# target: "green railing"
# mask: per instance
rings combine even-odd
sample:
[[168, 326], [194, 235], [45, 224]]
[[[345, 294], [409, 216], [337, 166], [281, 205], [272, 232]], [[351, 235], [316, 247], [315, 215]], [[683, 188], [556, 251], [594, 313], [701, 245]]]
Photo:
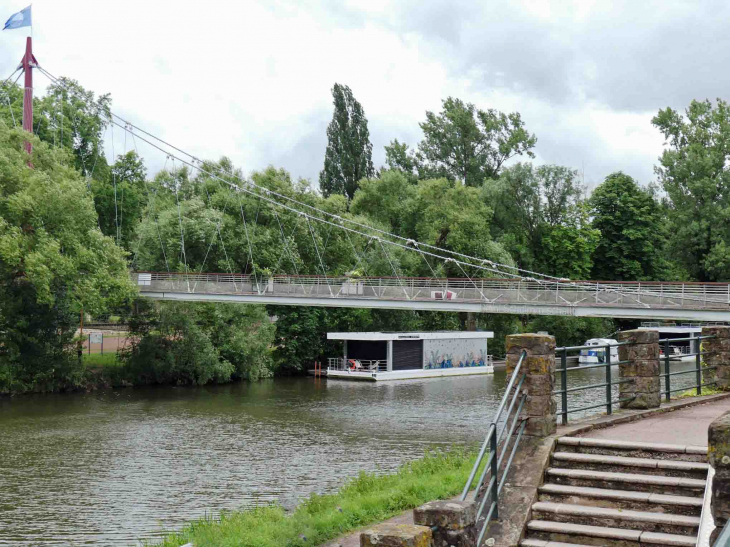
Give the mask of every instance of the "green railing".
[[[561, 378], [561, 389], [552, 391], [552, 395], [561, 395], [561, 406], [558, 413], [561, 417], [561, 424], [565, 426], [568, 422], [568, 414], [605, 407], [607, 415], [613, 413], [613, 405], [633, 399], [633, 397], [613, 400], [612, 387], [620, 384], [633, 382], [633, 379], [613, 379], [611, 367], [628, 362], [611, 359], [611, 348], [626, 345], [631, 342], [622, 342], [616, 344], [564, 347], [556, 348], [556, 354], [560, 360], [560, 367], [555, 369], [555, 374]], [[587, 349], [592, 350], [605, 350], [605, 362], [603, 363], [567, 368], [568, 353]], [[601, 403], [573, 408], [569, 408], [568, 399], [568, 394], [576, 392], [601, 388], [605, 389], [605, 400]], [[568, 376], [570, 372], [590, 370], [591, 369], [605, 369], [605, 382], [576, 387], [568, 388]]]
[[[498, 500], [526, 425], [526, 420], [520, 420], [520, 415], [527, 397], [527, 393], [520, 393], [526, 374], [520, 372], [527, 353], [523, 350], [512, 374], [497, 411], [492, 421], [473, 468], [461, 495], [461, 500], [465, 500], [488, 450], [489, 455], [476, 485], [476, 499], [478, 506], [476, 517], [478, 534], [477, 545], [481, 545], [487, 532], [491, 520], [498, 518]], [[507, 462], [499, 479], [499, 471], [511, 441], [513, 441]], [[500, 419], [504, 411], [508, 406], [503, 425], [500, 429]], [[486, 517], [481, 525], [483, 513], [488, 506]], [[508, 432], [501, 446], [499, 446], [506, 429]], [[484, 484], [489, 475], [489, 481], [485, 489]], [[517, 436], [513, 436], [517, 428]]]
[[[716, 366], [702, 366], [702, 356], [710, 353], [701, 350], [701, 341], [714, 338], [716, 336], [700, 336], [695, 337], [668, 339], [663, 339], [664, 361], [664, 373], [665, 385], [662, 393], [665, 397], [667, 402], [671, 400], [671, 394], [680, 391], [685, 391], [693, 389], [697, 389], [697, 395], [702, 395], [702, 387], [716, 384], [716, 381], [702, 383], [702, 372], [705, 370], [713, 370], [717, 368]], [[670, 343], [683, 342], [689, 342], [691, 343], [697, 341], [697, 351], [681, 354], [682, 357], [687, 357], [694, 356], [695, 366], [692, 370], [676, 371], [672, 373], [671, 369], [672, 355], [670, 355]], [[672, 389], [671, 382], [672, 376], [694, 373], [696, 382], [694, 385], [685, 386], [678, 388]]]

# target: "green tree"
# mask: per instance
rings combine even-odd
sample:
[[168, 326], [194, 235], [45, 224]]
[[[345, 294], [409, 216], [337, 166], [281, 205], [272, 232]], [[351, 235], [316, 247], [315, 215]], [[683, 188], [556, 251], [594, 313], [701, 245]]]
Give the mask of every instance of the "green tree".
[[655, 171], [671, 202], [670, 211], [672, 236], [671, 247], [675, 251], [677, 259], [692, 277], [701, 281], [725, 280], [730, 278], [730, 255], [728, 248], [730, 241], [730, 174], [727, 165], [730, 154], [730, 106], [719, 98], [714, 106], [709, 100], [692, 102], [683, 115], [670, 108], [660, 111], [652, 120], [653, 125], [661, 131], [667, 141], [668, 148], [662, 153]]
[[441, 113], [426, 112], [426, 121], [420, 124], [425, 136], [418, 146], [418, 153], [410, 153], [396, 140], [386, 147], [386, 156], [391, 164], [419, 178], [435, 178], [445, 174], [453, 180], [458, 180], [468, 186], [481, 186], [485, 180], [497, 178], [504, 163], [513, 156], [525, 154], [534, 158], [532, 150], [538, 139], [527, 131], [519, 113], [505, 114], [494, 109], [480, 110], [471, 103], [465, 103], [459, 99], [450, 97], [443, 101]]
[[631, 177], [621, 172], [617, 172], [608, 176], [594, 191], [589, 201], [593, 218], [592, 226], [600, 231], [600, 239], [594, 255], [592, 275], [593, 279], [606, 280], [657, 280], [667, 272], [663, 255], [666, 238], [664, 232], [661, 208], [650, 191], [642, 189]]
[[20, 391], [34, 387], [49, 389], [73, 385], [79, 381], [79, 363], [73, 360], [71, 344], [80, 312], [101, 314], [128, 301], [136, 291], [127, 272], [125, 253], [98, 230], [96, 214], [85, 183], [74, 168], [72, 155], [62, 148], [55, 148], [33, 137], [32, 169], [28, 167], [28, 157], [23, 148], [23, 142], [30, 137], [20, 130], [11, 130], [0, 120], [0, 270], [0, 391]]
[[333, 118], [327, 129], [328, 144], [325, 155], [324, 167], [319, 176], [320, 189], [325, 197], [335, 194], [344, 195], [352, 200], [360, 180], [375, 175], [372, 160], [372, 146], [370, 142], [367, 121], [363, 108], [353, 95], [349, 87], [335, 83], [332, 90], [334, 109]]

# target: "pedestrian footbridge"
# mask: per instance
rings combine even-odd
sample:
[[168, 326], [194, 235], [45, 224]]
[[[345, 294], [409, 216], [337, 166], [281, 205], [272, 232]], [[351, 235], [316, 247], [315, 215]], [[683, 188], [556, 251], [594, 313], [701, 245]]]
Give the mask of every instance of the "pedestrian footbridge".
[[392, 309], [569, 316], [710, 321], [730, 321], [730, 283], [549, 281], [541, 280], [391, 277], [358, 277], [274, 275], [270, 276], [206, 273], [195, 274], [160, 272], [134, 272], [132, 276], [143, 297], [164, 300], [251, 303], [263, 304]]

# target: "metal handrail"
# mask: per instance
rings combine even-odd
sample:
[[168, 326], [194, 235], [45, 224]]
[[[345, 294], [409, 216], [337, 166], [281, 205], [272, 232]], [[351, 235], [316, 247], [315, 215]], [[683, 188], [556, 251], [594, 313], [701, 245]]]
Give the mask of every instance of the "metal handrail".
[[[496, 412], [461, 495], [460, 500], [465, 500], [488, 449], [489, 455], [476, 486], [477, 498], [482, 495], [482, 499], [476, 514], [477, 528], [488, 503], [489, 508], [477, 540], [477, 545], [481, 545], [492, 519], [497, 519], [499, 514], [498, 499], [526, 426], [527, 421], [521, 418], [521, 413], [527, 398], [527, 394], [520, 391], [527, 374], [520, 372], [527, 352], [523, 350], [514, 369]], [[516, 429], [518, 430], [506, 464], [502, 472], [501, 480], [498, 480], [499, 470]], [[500, 432], [499, 421], [506, 407], [505, 423]], [[508, 432], [500, 452], [499, 443], [506, 429]], [[489, 472], [491, 478], [485, 490], [481, 490]], [[519, 398], [519, 403], [515, 411], [515, 405]]]
[[[709, 382], [703, 383], [702, 378], [702, 370], [713, 370], [717, 368], [716, 366], [702, 366], [702, 356], [713, 353], [706, 351], [702, 351], [701, 345], [697, 348], [699, 351], [682, 354], [683, 357], [695, 357], [695, 367], [691, 370], [671, 372], [671, 368], [672, 356], [669, 351], [670, 346], [670, 342], [687, 341], [698, 341], [698, 345], [701, 341], [716, 338], [716, 335], [710, 335], [677, 339], [671, 339], [667, 338], [663, 340], [664, 366], [664, 373], [659, 374], [664, 377], [665, 384], [664, 388], [661, 392], [667, 402], [671, 401], [671, 394], [681, 391], [689, 391], [695, 389], [697, 396], [702, 395], [702, 388], [712, 385], [716, 385], [716, 380]], [[694, 373], [696, 382], [694, 385], [673, 389], [671, 387], [671, 377]]]
[[730, 519], [725, 525], [722, 530], [722, 531], [715, 542], [713, 547], [727, 547], [730, 543]]

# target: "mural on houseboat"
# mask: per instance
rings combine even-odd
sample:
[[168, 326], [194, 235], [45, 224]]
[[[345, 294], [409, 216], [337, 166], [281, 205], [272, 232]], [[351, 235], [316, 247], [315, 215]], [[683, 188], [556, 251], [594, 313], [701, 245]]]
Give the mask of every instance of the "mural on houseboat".
[[487, 355], [487, 344], [485, 339], [433, 339], [424, 341], [424, 369], [434, 369], [457, 368], [485, 366], [488, 362]]

